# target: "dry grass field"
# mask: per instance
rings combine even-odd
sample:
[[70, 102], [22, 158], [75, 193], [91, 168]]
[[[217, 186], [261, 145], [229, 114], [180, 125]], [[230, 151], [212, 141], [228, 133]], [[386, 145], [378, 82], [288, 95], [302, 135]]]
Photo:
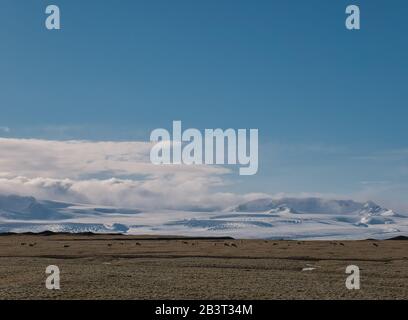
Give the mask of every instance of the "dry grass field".
[[[192, 239], [140, 236], [100, 235], [71, 235], [56, 234], [52, 235], [0, 235], [0, 299], [408, 299], [408, 241], [282, 241], [211, 239]], [[352, 264], [359, 266], [361, 271], [361, 290], [349, 290], [345, 288], [346, 267]], [[58, 265], [61, 273], [61, 290], [47, 290], [45, 286], [47, 265]]]

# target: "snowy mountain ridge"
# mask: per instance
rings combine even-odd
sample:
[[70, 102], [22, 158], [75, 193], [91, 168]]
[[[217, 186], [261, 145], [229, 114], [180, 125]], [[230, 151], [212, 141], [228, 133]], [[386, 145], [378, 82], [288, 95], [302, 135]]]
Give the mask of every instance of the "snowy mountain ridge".
[[13, 195], [0, 195], [0, 232], [39, 232], [47, 230], [58, 232], [87, 232], [137, 234], [151, 234], [195, 236], [229, 236], [237, 238], [292, 239], [345, 239], [388, 238], [401, 235], [408, 235], [408, 217], [382, 207], [371, 201], [362, 203], [351, 200], [330, 200], [318, 198], [287, 198], [277, 199], [267, 198], [250, 201], [225, 210], [212, 212], [176, 210], [141, 210], [137, 209], [67, 203], [47, 200], [38, 200], [33, 197], [25, 197]]
[[354, 214], [358, 212], [362, 214], [370, 214], [375, 215], [376, 213], [381, 214], [388, 212], [391, 216], [393, 212], [390, 210], [383, 208], [371, 201], [364, 203], [357, 202], [352, 200], [330, 200], [313, 197], [308, 198], [284, 198], [278, 199], [266, 198], [254, 200], [244, 203], [230, 209], [230, 211], [239, 212], [245, 212], [249, 211], [258, 212], [267, 212], [279, 208], [283, 206], [297, 213], [321, 213], [328, 214], [326, 213], [341, 214]]

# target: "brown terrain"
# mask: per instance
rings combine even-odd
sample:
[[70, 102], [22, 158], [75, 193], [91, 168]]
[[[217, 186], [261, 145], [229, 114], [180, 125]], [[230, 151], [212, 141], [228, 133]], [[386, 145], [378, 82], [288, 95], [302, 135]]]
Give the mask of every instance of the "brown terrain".
[[[77, 235], [44, 233], [40, 235], [0, 235], [0, 299], [408, 299], [408, 241], [400, 240], [374, 241], [280, 241], [217, 239], [202, 239], [138, 236], [104, 235]], [[48, 290], [45, 286], [46, 275], [45, 270], [48, 265], [57, 265], [61, 273], [61, 290]], [[345, 285], [347, 265], [358, 265], [361, 273], [361, 290], [348, 290]]]

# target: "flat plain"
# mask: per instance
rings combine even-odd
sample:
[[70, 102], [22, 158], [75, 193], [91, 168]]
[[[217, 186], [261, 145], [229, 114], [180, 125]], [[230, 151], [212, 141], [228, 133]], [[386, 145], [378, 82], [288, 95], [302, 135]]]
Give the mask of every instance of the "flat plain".
[[[408, 241], [391, 240], [379, 241], [372, 240], [356, 241], [295, 241], [212, 239], [109, 235], [44, 234], [39, 235], [0, 235], [0, 299], [264, 299], [408, 299]], [[344, 284], [349, 275], [345, 273], [347, 265], [356, 265], [360, 268], [361, 290], [348, 290]], [[57, 265], [60, 270], [60, 290], [48, 290], [45, 286], [46, 275], [45, 270], [48, 265]]]

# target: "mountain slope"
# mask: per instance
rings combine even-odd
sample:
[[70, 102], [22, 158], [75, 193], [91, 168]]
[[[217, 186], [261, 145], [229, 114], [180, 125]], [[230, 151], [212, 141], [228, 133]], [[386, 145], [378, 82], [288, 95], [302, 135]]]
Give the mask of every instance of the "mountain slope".
[[61, 219], [68, 218], [69, 216], [45, 204], [38, 201], [33, 197], [25, 197], [14, 195], [0, 195], [0, 217], [8, 219], [16, 220], [20, 220], [35, 219], [42, 220]]

